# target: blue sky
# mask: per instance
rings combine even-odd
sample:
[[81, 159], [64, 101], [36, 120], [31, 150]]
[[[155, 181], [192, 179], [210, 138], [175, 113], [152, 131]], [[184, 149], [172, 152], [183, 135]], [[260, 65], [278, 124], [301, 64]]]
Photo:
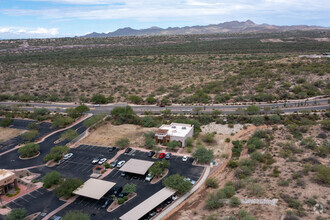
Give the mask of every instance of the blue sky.
[[147, 28], [152, 26], [156, 26], [164, 28], [197, 25], [217, 24], [222, 22], [235, 20], [242, 21], [249, 19], [259, 24], [265, 23], [279, 25], [297, 25], [301, 24], [325, 26], [330, 27], [330, 0], [161, 0], [163, 1], [155, 0], [0, 0], [0, 38], [31, 37], [57, 37], [82, 35], [92, 32], [108, 32], [125, 27], [131, 27], [136, 29]]

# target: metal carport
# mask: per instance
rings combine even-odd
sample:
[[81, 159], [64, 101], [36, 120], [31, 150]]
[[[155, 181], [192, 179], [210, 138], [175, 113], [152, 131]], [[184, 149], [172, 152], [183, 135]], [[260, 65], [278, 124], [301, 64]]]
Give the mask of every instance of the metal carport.
[[124, 165], [120, 170], [120, 171], [137, 174], [141, 175], [145, 175], [148, 170], [153, 164], [154, 163], [153, 161], [149, 161], [136, 159], [130, 159], [129, 161], [124, 164]]
[[73, 193], [74, 194], [90, 198], [98, 200], [102, 198], [116, 183], [103, 180], [101, 180], [92, 178], [88, 180], [83, 184], [83, 185], [76, 189]]
[[139, 219], [149, 212], [175, 193], [175, 191], [171, 189], [165, 187], [138, 205], [122, 216], [119, 218], [122, 220], [135, 220]]

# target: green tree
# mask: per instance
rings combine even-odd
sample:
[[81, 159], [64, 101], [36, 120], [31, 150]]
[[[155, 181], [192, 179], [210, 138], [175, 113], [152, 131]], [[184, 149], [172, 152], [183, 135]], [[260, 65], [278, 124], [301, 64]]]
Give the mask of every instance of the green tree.
[[0, 126], [3, 127], [7, 127], [11, 125], [14, 120], [11, 118], [6, 118], [8, 117], [4, 118], [0, 121]]
[[71, 141], [74, 140], [77, 136], [78, 138], [78, 134], [77, 131], [72, 129], [69, 129], [67, 130], [61, 134], [61, 138], [64, 139], [69, 140], [67, 141]]
[[166, 145], [169, 149], [174, 150], [180, 146], [181, 145], [179, 141], [174, 140], [172, 141], [168, 141], [170, 142], [166, 143]]
[[29, 123], [27, 127], [29, 130], [38, 130], [40, 126], [40, 125], [34, 122], [30, 123]]
[[207, 149], [203, 146], [199, 147], [193, 154], [193, 155], [197, 160], [198, 162], [203, 163], [207, 163], [211, 162], [214, 156], [213, 153], [213, 152], [210, 148], [209, 150]]
[[65, 117], [59, 114], [57, 114], [52, 120], [52, 126], [55, 128], [62, 128], [72, 123], [73, 123], [74, 119], [73, 119], [70, 117]]
[[135, 192], [136, 190], [136, 184], [131, 183], [133, 184], [131, 184], [127, 183], [123, 188], [123, 192], [128, 193], [126, 194], [131, 194]]
[[193, 146], [193, 141], [195, 140], [191, 137], [188, 137], [185, 142], [187, 147], [188, 147], [188, 148]]
[[154, 147], [156, 144], [156, 140], [151, 138], [146, 138], [145, 141], [145, 146], [150, 149]]
[[51, 149], [49, 154], [48, 154], [44, 157], [44, 161], [46, 162], [51, 160], [58, 161], [62, 158], [63, 155], [69, 152], [69, 147], [65, 146], [56, 146], [52, 148]]
[[96, 104], [105, 104], [107, 103], [107, 99], [104, 95], [100, 94], [96, 94], [92, 96], [91, 102], [92, 102]]
[[164, 169], [169, 167], [170, 166], [170, 162], [166, 160], [161, 160], [163, 161], [157, 161], [150, 167], [148, 171], [149, 171], [149, 172], [153, 177], [157, 177], [161, 175], [163, 173]]
[[23, 220], [27, 213], [27, 210], [24, 208], [18, 208], [16, 209], [12, 209], [10, 213], [6, 216], [6, 220]]
[[213, 133], [206, 133], [203, 139], [205, 141], [203, 142], [209, 143], [213, 143], [214, 141], [214, 139], [215, 133], [211, 132]]
[[24, 141], [32, 142], [31, 141], [40, 133], [36, 130], [33, 130], [26, 132], [21, 135]]
[[171, 188], [177, 191], [178, 191], [179, 194], [183, 194], [187, 192], [192, 188], [192, 184], [190, 181], [186, 180], [184, 180], [184, 177], [183, 177], [178, 174], [173, 174], [175, 175], [172, 175], [163, 179], [163, 181], [162, 181], [164, 186]]
[[67, 212], [66, 213], [63, 219], [64, 220], [90, 220], [90, 218], [88, 214], [86, 214], [79, 210], [71, 210]]
[[47, 173], [42, 179], [44, 189], [45, 188], [50, 188], [52, 185], [57, 184], [58, 184], [61, 176], [59, 172], [55, 171], [54, 171]]
[[133, 103], [136, 104], [140, 104], [144, 101], [143, 100], [141, 97], [134, 95], [130, 95], [129, 97], [128, 95], [128, 100]]
[[134, 122], [136, 119], [136, 115], [132, 108], [130, 106], [126, 106], [124, 107], [116, 107], [110, 112], [111, 116], [114, 121], [115, 124], [119, 124], [130, 123]]
[[23, 146], [24, 147], [19, 148], [18, 152], [22, 158], [30, 157], [34, 156], [39, 152], [40, 148], [41, 147], [37, 144], [31, 143], [29, 143]]
[[118, 141], [116, 141], [115, 145], [123, 149], [124, 148], [128, 147], [130, 142], [128, 138], [123, 138], [119, 139]]
[[87, 112], [91, 109], [89, 107], [84, 104], [82, 104], [78, 106], [74, 109], [80, 114], [80, 115], [84, 113], [85, 112]]
[[148, 96], [146, 99], [146, 102], [149, 104], [154, 104], [158, 101], [152, 96]]
[[142, 118], [142, 126], [145, 127], [155, 127], [156, 125], [156, 123], [155, 123], [153, 118], [149, 116], [146, 116]]
[[68, 198], [72, 196], [72, 192], [82, 185], [83, 183], [84, 182], [80, 179], [74, 178], [69, 178], [64, 181], [54, 190], [55, 194], [59, 197], [63, 197]]

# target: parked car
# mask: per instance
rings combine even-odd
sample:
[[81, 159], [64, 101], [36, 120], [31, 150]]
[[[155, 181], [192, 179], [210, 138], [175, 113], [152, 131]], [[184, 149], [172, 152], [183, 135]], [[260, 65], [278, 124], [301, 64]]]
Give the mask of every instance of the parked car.
[[121, 177], [125, 177], [126, 176], [126, 172], [122, 172], [121, 175]]
[[167, 205], [171, 204], [173, 200], [170, 198], [168, 198], [165, 202]]
[[157, 210], [157, 214], [158, 213], [162, 212], [162, 207], [157, 207], [156, 212]]
[[149, 151], [148, 153], [148, 157], [152, 157], [155, 153], [154, 151]]
[[165, 107], [167, 105], [163, 104], [160, 104], [159, 107]]
[[109, 152], [114, 152], [112, 151], [116, 150], [116, 147], [114, 146], [110, 147], [109, 148]]
[[192, 183], [192, 185], [193, 185], [197, 182], [189, 178], [184, 178], [185, 181], [188, 181]]
[[126, 148], [125, 152], [126, 154], [130, 152], [131, 150], [132, 152], [132, 148], [128, 148], [130, 147]]
[[92, 164], [97, 164], [98, 163], [100, 159], [99, 158], [95, 158], [92, 160]]
[[104, 164], [107, 160], [107, 158], [103, 158], [99, 160], [98, 163], [100, 165]]
[[161, 159], [165, 157], [165, 153], [160, 153], [158, 158]]
[[122, 192], [118, 194], [120, 195], [117, 196], [117, 198], [122, 198], [129, 195], [127, 194], [129, 193]]
[[146, 181], [150, 182], [153, 178], [154, 177], [150, 174], [152, 173], [148, 173], [148, 174], [145, 179]]
[[66, 160], [72, 157], [73, 155], [73, 153], [67, 153], [69, 154], [65, 154], [63, 158], [65, 160]]
[[182, 161], [184, 161], [184, 162], [188, 160], [190, 158], [187, 156], [183, 156]]
[[170, 153], [166, 153], [165, 158], [167, 160], [169, 160], [171, 158], [172, 154]]
[[115, 186], [114, 188], [113, 186], [113, 190], [112, 188], [113, 192], [112, 195], [116, 196], [120, 194], [122, 192], [123, 188], [119, 186]]
[[156, 210], [153, 210], [149, 212], [149, 216], [152, 217], [156, 215], [157, 214]]
[[113, 200], [113, 198], [110, 198], [106, 200], [104, 204], [103, 204], [101, 208], [104, 209], [105, 209], [112, 204]]
[[58, 166], [64, 162], [66, 160], [62, 159], [60, 160], [55, 164]]
[[116, 167], [119, 161], [117, 160], [115, 160], [115, 161], [111, 163], [111, 167]]
[[171, 196], [171, 198], [173, 201], [177, 199], [177, 194], [176, 196], [175, 194]]
[[120, 168], [125, 164], [125, 161], [120, 161], [119, 163], [118, 161], [117, 167]]

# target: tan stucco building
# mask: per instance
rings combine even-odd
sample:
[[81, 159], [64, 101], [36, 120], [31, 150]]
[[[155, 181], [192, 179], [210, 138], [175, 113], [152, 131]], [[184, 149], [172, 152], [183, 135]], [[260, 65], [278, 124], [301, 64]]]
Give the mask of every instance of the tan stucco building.
[[1, 169], [0, 170], [0, 190], [1, 194], [5, 194], [8, 190], [11, 184], [13, 184], [14, 188], [18, 188], [17, 180], [16, 175], [12, 172], [7, 170]]

